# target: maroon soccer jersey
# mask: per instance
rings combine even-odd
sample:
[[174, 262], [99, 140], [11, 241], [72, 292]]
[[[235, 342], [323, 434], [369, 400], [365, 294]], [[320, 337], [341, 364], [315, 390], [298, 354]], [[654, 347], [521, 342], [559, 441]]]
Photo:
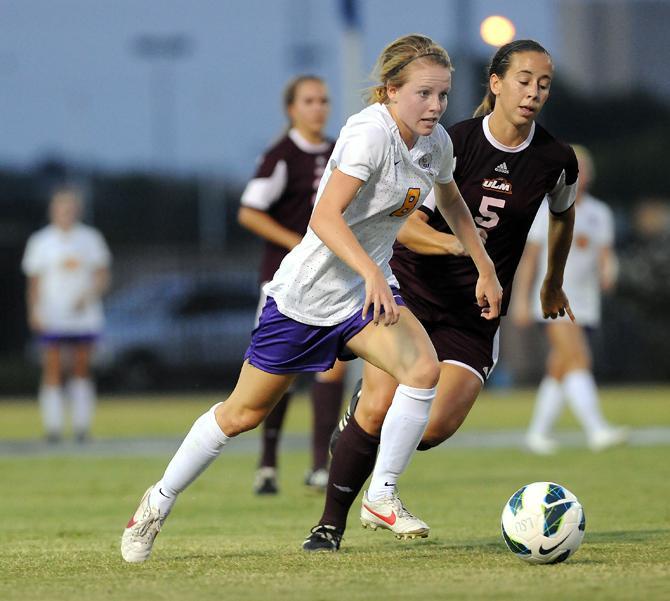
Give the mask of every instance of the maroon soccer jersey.
[[[488, 233], [486, 249], [494, 264], [503, 290], [502, 315], [507, 311], [515, 272], [524, 249], [526, 238], [543, 198], [547, 195], [551, 209], [558, 213], [568, 209], [573, 202], [577, 175], [577, 160], [571, 147], [557, 140], [538, 124], [534, 124], [528, 139], [515, 148], [505, 147], [494, 139], [488, 128], [488, 117], [480, 117], [458, 123], [448, 130], [454, 145], [455, 166], [454, 178], [478, 227], [485, 228]], [[472, 258], [447, 255], [419, 255], [396, 242], [391, 266], [401, 285], [401, 293], [414, 313], [423, 321], [469, 324], [475, 328], [480, 321], [480, 310], [476, 305], [475, 290], [478, 274]], [[429, 215], [429, 225], [441, 232], [453, 233], [439, 212], [427, 204], [420, 208]]]
[[[266, 212], [283, 226], [301, 235], [306, 232], [311, 215], [316, 192], [326, 165], [335, 144], [329, 140], [320, 144], [312, 144], [308, 142], [292, 129], [265, 153], [255, 174], [243, 193], [241, 201], [242, 205]], [[266, 241], [259, 276], [261, 282], [269, 281], [284, 257], [288, 253], [288, 249]]]

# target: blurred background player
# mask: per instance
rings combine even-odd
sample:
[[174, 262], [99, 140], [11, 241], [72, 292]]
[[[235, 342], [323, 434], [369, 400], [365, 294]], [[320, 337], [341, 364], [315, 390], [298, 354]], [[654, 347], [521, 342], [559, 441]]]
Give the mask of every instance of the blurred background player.
[[627, 429], [610, 425], [602, 414], [592, 370], [589, 335], [599, 325], [601, 316], [601, 291], [608, 292], [614, 288], [617, 275], [617, 259], [613, 249], [614, 225], [612, 212], [606, 204], [590, 195], [588, 191], [594, 177], [593, 161], [585, 147], [574, 146], [579, 166], [574, 233], [572, 245], [564, 274], [564, 286], [576, 318], [576, 323], [564, 317], [551, 322], [544, 321], [539, 300], [543, 269], [547, 259], [548, 209], [544, 205], [538, 214], [529, 234], [517, 281], [514, 317], [517, 325], [528, 326], [533, 319], [544, 323], [550, 347], [545, 375], [538, 390], [533, 416], [526, 437], [527, 448], [538, 454], [550, 454], [556, 451], [557, 443], [550, 435], [566, 397], [574, 414], [586, 433], [589, 447], [593, 450], [600, 450], [624, 442], [629, 434]]
[[[247, 185], [242, 195], [238, 218], [240, 224], [266, 241], [259, 276], [261, 288], [270, 281], [285, 255], [299, 243], [307, 229], [318, 186], [335, 143], [326, 138], [324, 131], [330, 110], [327, 86], [321, 78], [311, 75], [301, 75], [289, 82], [284, 93], [284, 106], [289, 122], [289, 128], [285, 135], [265, 152], [254, 177]], [[328, 476], [328, 441], [339, 416], [346, 370], [345, 363], [337, 361], [331, 370], [316, 374], [311, 389], [311, 400], [313, 408], [312, 465], [305, 478], [305, 485], [321, 490], [326, 488]], [[282, 398], [263, 423], [261, 456], [253, 490], [258, 494], [274, 494], [278, 493], [277, 474], [277, 452], [283, 422], [291, 395], [290, 390]], [[261, 290], [258, 315], [265, 304], [266, 296]]]
[[[111, 256], [103, 236], [94, 228], [79, 222], [82, 209], [81, 194], [73, 188], [60, 188], [52, 196], [49, 208], [50, 224], [29, 237], [22, 264], [23, 270], [28, 278], [27, 303], [29, 325], [41, 343], [43, 373], [39, 393], [39, 403], [47, 439], [51, 442], [57, 442], [63, 437], [65, 422], [65, 397], [70, 400], [72, 428], [75, 439], [80, 442], [85, 440], [89, 434], [95, 406], [96, 394], [90, 368], [93, 346], [103, 327], [103, 311], [100, 298], [109, 288]], [[64, 376], [67, 372], [71, 376], [65, 388]]]

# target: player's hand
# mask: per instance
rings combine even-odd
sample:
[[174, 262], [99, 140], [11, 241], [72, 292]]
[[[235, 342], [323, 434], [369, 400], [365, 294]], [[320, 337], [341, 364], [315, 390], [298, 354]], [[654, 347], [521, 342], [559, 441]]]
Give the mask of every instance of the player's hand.
[[366, 295], [362, 311], [362, 316], [363, 320], [372, 306], [373, 312], [373, 322], [376, 326], [382, 321], [385, 326], [394, 325], [399, 319], [400, 313], [390, 288], [386, 280], [381, 271], [377, 268], [371, 275], [365, 278]]
[[561, 286], [555, 284], [550, 281], [545, 280], [541, 288], [540, 297], [542, 307], [542, 311], [544, 319], [550, 318], [555, 319], [560, 316], [568, 315], [572, 322], [575, 322], [575, 317], [570, 307], [568, 299]]
[[481, 316], [485, 319], [492, 320], [500, 316], [502, 300], [502, 288], [496, 274], [492, 262], [489, 269], [484, 272], [480, 272], [476, 287], [476, 296], [478, 306], [482, 309]]

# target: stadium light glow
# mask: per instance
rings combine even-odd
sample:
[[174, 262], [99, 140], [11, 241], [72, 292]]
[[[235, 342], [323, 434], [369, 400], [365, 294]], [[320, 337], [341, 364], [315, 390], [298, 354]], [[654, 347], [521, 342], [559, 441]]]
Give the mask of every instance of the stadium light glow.
[[483, 20], [480, 26], [480, 34], [485, 43], [497, 47], [499, 47], [513, 40], [516, 32], [515, 26], [511, 20], [503, 16], [497, 15], [492, 15]]

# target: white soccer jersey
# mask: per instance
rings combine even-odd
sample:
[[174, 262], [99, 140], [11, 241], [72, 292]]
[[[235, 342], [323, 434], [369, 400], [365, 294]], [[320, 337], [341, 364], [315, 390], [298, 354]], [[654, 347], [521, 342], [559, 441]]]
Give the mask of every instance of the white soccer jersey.
[[[344, 212], [343, 217], [366, 252], [381, 269], [390, 285], [399, 286], [389, 266], [393, 243], [400, 227], [408, 215], [422, 204], [435, 182], [448, 183], [453, 179], [453, 149], [450, 138], [442, 126], [438, 124], [430, 135], [420, 137], [412, 149], [408, 150], [390, 113], [384, 104], [373, 104], [350, 118], [342, 129], [334, 150], [320, 183], [315, 204], [319, 201], [332, 172], [336, 169], [365, 182], [354, 199]], [[297, 321], [311, 325], [328, 326], [340, 323], [361, 309], [365, 298], [365, 284], [363, 278], [337, 257], [309, 227], [301, 243], [286, 256], [272, 280], [265, 288], [265, 292], [275, 300], [281, 313]]]
[[103, 314], [101, 302], [97, 301], [86, 304], [85, 308], [78, 311], [75, 307], [78, 301], [91, 290], [94, 283], [94, 275], [97, 270], [108, 266], [112, 260], [109, 251], [102, 235], [94, 228], [81, 224], [77, 224], [67, 232], [50, 225], [36, 232], [29, 238], [22, 263], [23, 272], [30, 277], [39, 277], [39, 291], [36, 309], [46, 332], [56, 334], [94, 334], [99, 332], [103, 325]]
[[[576, 319], [579, 324], [594, 327], [599, 325], [601, 312], [601, 296], [599, 258], [603, 248], [612, 246], [614, 238], [614, 225], [612, 211], [606, 204], [586, 194], [579, 203], [575, 205], [575, 221], [572, 245], [566, 265], [563, 288], [566, 293]], [[529, 233], [528, 241], [541, 245], [542, 249], [539, 256], [538, 267], [533, 288], [533, 311], [536, 319], [543, 321], [541, 305], [539, 296], [546, 269], [548, 250], [548, 222], [549, 216], [547, 206], [543, 203]]]

